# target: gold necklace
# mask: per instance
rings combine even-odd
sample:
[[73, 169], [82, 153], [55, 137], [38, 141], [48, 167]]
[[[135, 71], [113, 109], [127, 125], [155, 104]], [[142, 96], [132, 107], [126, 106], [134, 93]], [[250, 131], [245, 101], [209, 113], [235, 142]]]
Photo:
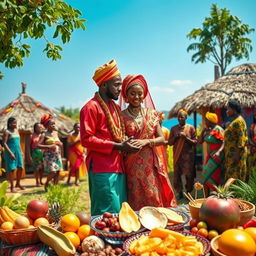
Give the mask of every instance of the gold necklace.
[[124, 141], [125, 137], [125, 128], [121, 113], [118, 107], [116, 107], [115, 103], [111, 101], [110, 100], [110, 104], [112, 104], [113, 108], [116, 113], [117, 121], [117, 126], [111, 114], [107, 105], [100, 96], [101, 95], [97, 92], [96, 91], [95, 96], [99, 103], [102, 109], [106, 116], [106, 119], [109, 130], [115, 142], [120, 142]]
[[139, 129], [142, 129], [144, 120], [144, 117], [142, 107], [140, 110], [137, 114], [136, 116], [129, 108], [128, 106], [127, 111], [128, 115], [131, 117]]

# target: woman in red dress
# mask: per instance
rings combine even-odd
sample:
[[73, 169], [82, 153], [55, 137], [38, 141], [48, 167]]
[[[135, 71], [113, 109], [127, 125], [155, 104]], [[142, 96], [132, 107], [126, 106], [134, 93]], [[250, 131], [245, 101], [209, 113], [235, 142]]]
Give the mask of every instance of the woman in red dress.
[[[128, 202], [134, 210], [139, 210], [144, 206], [167, 207], [177, 207], [176, 199], [171, 186], [167, 172], [167, 162], [162, 160], [160, 156], [164, 154], [164, 143], [164, 139], [159, 121], [160, 121], [159, 113], [154, 109], [154, 105], [148, 91], [147, 83], [142, 75], [128, 75], [124, 80], [122, 86], [122, 96], [125, 102], [129, 104], [129, 105], [122, 113], [125, 122], [126, 134], [129, 137], [133, 137], [131, 142], [142, 149], [136, 153], [127, 153], [124, 158], [125, 169], [128, 187]], [[144, 103], [145, 108], [142, 107], [142, 103]], [[147, 106], [151, 106], [151, 108], [147, 108]]]

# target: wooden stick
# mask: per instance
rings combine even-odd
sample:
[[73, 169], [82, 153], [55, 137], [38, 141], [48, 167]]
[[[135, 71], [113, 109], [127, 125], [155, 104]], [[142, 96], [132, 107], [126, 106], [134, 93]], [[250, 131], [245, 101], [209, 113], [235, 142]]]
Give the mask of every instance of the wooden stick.
[[202, 191], [203, 189], [203, 194], [205, 200], [206, 198], [206, 196], [204, 186], [203, 187]]
[[196, 204], [195, 200], [191, 197], [190, 198], [191, 194], [189, 197], [188, 193], [184, 192], [183, 193], [188, 200], [190, 201], [193, 206], [196, 206]]
[[195, 204], [196, 204], [196, 201], [195, 200], [189, 192], [187, 193], [188, 195]]

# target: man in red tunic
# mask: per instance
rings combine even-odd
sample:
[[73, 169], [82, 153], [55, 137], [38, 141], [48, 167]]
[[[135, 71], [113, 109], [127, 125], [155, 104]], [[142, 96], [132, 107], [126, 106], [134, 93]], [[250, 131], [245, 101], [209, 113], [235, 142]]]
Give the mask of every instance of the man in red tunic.
[[125, 140], [125, 130], [124, 123], [121, 116], [119, 106], [112, 100], [117, 100], [121, 91], [122, 80], [116, 62], [113, 60], [96, 70], [93, 79], [99, 87], [98, 91], [92, 99], [87, 102], [80, 112], [80, 126], [81, 142], [83, 146], [87, 148], [87, 155], [86, 162], [89, 178], [89, 190], [91, 202], [91, 215], [98, 215], [107, 211], [114, 213], [119, 212], [122, 202], [127, 201], [126, 188], [126, 182], [123, 165], [123, 160], [121, 151], [125, 151], [129, 152], [138, 151], [139, 149], [131, 144], [129, 140]]

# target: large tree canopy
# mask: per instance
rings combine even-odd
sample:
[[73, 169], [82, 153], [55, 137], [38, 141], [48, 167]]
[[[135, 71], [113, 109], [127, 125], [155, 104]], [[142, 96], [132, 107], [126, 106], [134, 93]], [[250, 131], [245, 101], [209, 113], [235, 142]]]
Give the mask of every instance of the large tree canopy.
[[[25, 42], [26, 37], [36, 39], [43, 38], [46, 43], [45, 51], [47, 57], [53, 60], [57, 60], [61, 58], [60, 52], [62, 51], [62, 47], [49, 41], [45, 33], [47, 28], [54, 27], [52, 38], [60, 38], [64, 44], [70, 41], [72, 32], [76, 29], [80, 28], [85, 29], [84, 20], [80, 18], [81, 12], [61, 0], [0, 0], [0, 63], [2, 63], [8, 68], [19, 67], [23, 65], [23, 58], [29, 56], [31, 46]], [[3, 76], [0, 70], [0, 78]]]
[[250, 26], [246, 24], [242, 24], [242, 21], [237, 17], [229, 13], [231, 12], [225, 8], [220, 10], [214, 3], [211, 8], [210, 17], [206, 17], [202, 25], [202, 28], [196, 28], [192, 29], [188, 35], [187, 35], [189, 39], [198, 39], [200, 42], [193, 43], [188, 46], [187, 51], [192, 51], [196, 52], [192, 56], [192, 61], [196, 63], [210, 61], [219, 67], [222, 75], [224, 75], [227, 67], [231, 62], [234, 57], [237, 61], [243, 58], [249, 58], [249, 54], [252, 50], [251, 39], [248, 38], [247, 35], [254, 31], [254, 29], [249, 27]]

